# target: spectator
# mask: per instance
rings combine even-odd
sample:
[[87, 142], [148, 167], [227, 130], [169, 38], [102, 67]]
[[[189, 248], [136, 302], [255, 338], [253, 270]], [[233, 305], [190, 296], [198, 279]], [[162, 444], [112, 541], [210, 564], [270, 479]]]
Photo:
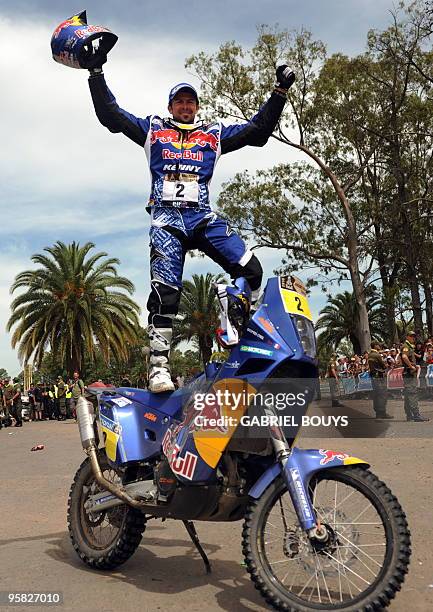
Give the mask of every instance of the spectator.
[[416, 342], [415, 347], [415, 353], [416, 365], [421, 367], [424, 363], [424, 347], [423, 343], [419, 341], [420, 342]]
[[13, 405], [12, 399], [14, 395], [14, 388], [9, 378], [4, 379], [3, 392], [3, 403], [4, 409], [5, 425], [7, 426], [11, 425], [12, 421], [11, 419], [12, 415]]
[[76, 421], [76, 407], [78, 400], [84, 393], [84, 383], [80, 376], [78, 371], [74, 371], [73, 375], [73, 379], [72, 383], [71, 392], [72, 397], [71, 398], [72, 409], [73, 415]]
[[70, 378], [66, 383], [67, 390], [66, 391], [66, 414], [67, 418], [72, 418], [72, 391], [71, 393], [72, 382]]
[[58, 419], [59, 414], [58, 410], [57, 389], [56, 385], [50, 385], [48, 392], [49, 399], [50, 405], [50, 420], [54, 420]]
[[35, 421], [39, 421], [43, 420], [43, 402], [42, 391], [40, 387], [40, 385], [36, 385], [34, 389], [34, 405]]
[[348, 365], [347, 364], [347, 358], [341, 355], [338, 359], [337, 365], [336, 369], [339, 377], [343, 377], [347, 376]]
[[426, 348], [424, 355], [424, 360], [427, 365], [429, 365], [433, 364], [433, 346], [432, 344], [428, 345], [427, 343]]
[[132, 384], [127, 374], [125, 373], [120, 383], [120, 387], [132, 387]]
[[372, 380], [373, 396], [373, 408], [377, 419], [391, 419], [394, 417], [386, 412], [387, 398], [385, 383], [386, 367], [386, 363], [379, 352], [380, 344], [376, 342], [372, 342], [368, 360], [370, 375]]
[[329, 379], [330, 392], [331, 394], [332, 407], [343, 407], [343, 404], [340, 403], [338, 399], [339, 387], [339, 383], [338, 379], [339, 375], [338, 370], [338, 366], [336, 360], [336, 355], [337, 354], [333, 353], [328, 364], [327, 375]]
[[13, 415], [16, 420], [15, 427], [22, 427], [23, 422], [22, 421], [22, 406], [21, 391], [21, 387], [18, 378], [15, 378], [13, 387], [14, 393], [12, 399], [13, 411]]
[[66, 420], [66, 400], [67, 386], [63, 380], [62, 376], [58, 376], [57, 381], [57, 393], [58, 405], [59, 409], [58, 420]]
[[347, 370], [347, 374], [350, 376], [355, 376], [359, 373], [358, 370], [357, 361], [355, 356], [352, 356], [348, 365]]

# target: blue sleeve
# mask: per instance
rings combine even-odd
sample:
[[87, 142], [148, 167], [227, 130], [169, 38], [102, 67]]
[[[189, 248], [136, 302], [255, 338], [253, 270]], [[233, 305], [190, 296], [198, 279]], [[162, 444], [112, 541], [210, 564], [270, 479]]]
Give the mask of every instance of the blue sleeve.
[[140, 146], [144, 145], [150, 126], [150, 118], [138, 118], [119, 107], [114, 96], [107, 86], [103, 75], [89, 76], [89, 86], [96, 114], [100, 122], [112, 133], [122, 133]]
[[255, 116], [247, 123], [222, 126], [221, 135], [221, 153], [224, 154], [241, 148], [245, 146], [263, 146], [272, 134], [278, 122], [283, 111], [286, 100], [286, 96], [277, 92], [273, 92], [267, 102], [263, 105]]

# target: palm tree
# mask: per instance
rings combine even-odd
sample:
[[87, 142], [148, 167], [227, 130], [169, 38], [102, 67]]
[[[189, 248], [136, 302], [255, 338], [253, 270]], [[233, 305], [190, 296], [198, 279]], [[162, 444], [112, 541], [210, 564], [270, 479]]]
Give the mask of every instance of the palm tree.
[[[316, 330], [323, 330], [318, 337], [318, 349], [320, 350], [326, 346], [331, 346], [335, 349], [343, 339], [347, 339], [352, 343], [355, 354], [361, 354], [361, 345], [358, 337], [357, 324], [358, 319], [357, 314], [358, 306], [354, 294], [346, 291], [328, 299], [328, 303], [321, 311], [316, 324]], [[384, 331], [383, 310], [380, 306], [381, 301], [376, 292], [371, 292], [367, 296], [366, 303], [369, 316], [369, 321], [372, 338], [381, 339]]]
[[184, 281], [179, 313], [184, 319], [180, 322], [175, 324], [173, 339], [173, 347], [185, 340], [193, 340], [198, 347], [202, 361], [204, 365], [209, 362], [212, 352], [216, 329], [219, 325], [219, 308], [213, 284], [226, 282], [224, 278], [219, 275], [213, 275], [207, 272], [206, 276], [194, 274], [191, 281]]
[[26, 288], [25, 292], [16, 297], [11, 305], [12, 314], [7, 324], [8, 332], [16, 325], [11, 341], [13, 349], [19, 342], [18, 357], [26, 364], [33, 354], [35, 366], [40, 367], [45, 351], [50, 350], [61, 366], [65, 365], [68, 370], [81, 369], [85, 352], [92, 359], [95, 354], [95, 348], [99, 349], [105, 359], [127, 360], [128, 350], [137, 340], [139, 306], [119, 289], [132, 294], [135, 286], [128, 279], [117, 275], [118, 260], [113, 258], [104, 259], [108, 254], [99, 252], [86, 257], [95, 245], [89, 242], [82, 246], [74, 242], [68, 245], [58, 241], [55, 245], [44, 249], [50, 255], [34, 254], [31, 261], [42, 266], [36, 269], [24, 271], [17, 275], [11, 289], [11, 294], [20, 288]]

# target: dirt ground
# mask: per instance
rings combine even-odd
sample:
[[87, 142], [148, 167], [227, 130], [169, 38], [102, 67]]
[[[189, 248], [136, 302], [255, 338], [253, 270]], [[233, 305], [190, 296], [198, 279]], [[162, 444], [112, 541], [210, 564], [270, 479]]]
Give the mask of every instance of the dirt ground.
[[[21, 429], [9, 428], [0, 430], [0, 512], [2, 527], [0, 537], [1, 591], [63, 591], [64, 602], [58, 609], [75, 612], [132, 610], [149, 611], [159, 610], [218, 611], [222, 610], [244, 612], [269, 609], [251, 583], [243, 565], [240, 541], [241, 524], [197, 523], [197, 530], [213, 565], [213, 574], [207, 576], [200, 558], [191, 544], [182, 524], [173, 521], [149, 523], [140, 548], [128, 562], [115, 572], [96, 572], [89, 569], [79, 560], [71, 546], [66, 526], [66, 505], [69, 488], [76, 470], [84, 457], [75, 422], [26, 423]], [[392, 612], [426, 612], [433, 609], [433, 562], [431, 538], [433, 464], [432, 459], [433, 420], [429, 424], [405, 423], [400, 403], [394, 402], [389, 407], [396, 417], [396, 421], [386, 427], [386, 433], [382, 438], [344, 439], [343, 432], [334, 432], [334, 439], [320, 440], [301, 437], [298, 444], [304, 447], [325, 447], [349, 452], [370, 462], [373, 470], [392, 489], [406, 512], [412, 534], [412, 556], [410, 570], [402, 589], [390, 606]], [[370, 418], [369, 407], [358, 402], [354, 408], [366, 422]], [[30, 448], [39, 443], [46, 445], [44, 451], [30, 452]], [[29, 610], [21, 606], [7, 607], [2, 610]], [[429, 405], [423, 411], [433, 417]]]

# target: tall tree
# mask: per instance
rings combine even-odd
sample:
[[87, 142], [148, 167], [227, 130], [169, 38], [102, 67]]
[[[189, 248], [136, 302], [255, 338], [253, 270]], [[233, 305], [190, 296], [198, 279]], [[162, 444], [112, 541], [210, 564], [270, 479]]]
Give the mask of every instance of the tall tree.
[[[316, 330], [323, 330], [318, 336], [318, 348], [320, 352], [326, 347], [332, 347], [336, 349], [340, 342], [347, 339], [351, 342], [355, 354], [361, 354], [362, 350], [358, 335], [358, 330], [356, 324], [356, 313], [358, 306], [355, 297], [352, 293], [346, 291], [329, 298], [327, 305], [320, 311], [318, 320], [316, 326]], [[376, 339], [382, 339], [383, 329], [383, 311], [380, 306], [381, 301], [377, 294], [370, 291], [370, 295], [367, 298], [367, 305], [370, 323], [370, 328], [372, 333]]]
[[203, 365], [208, 363], [212, 354], [215, 337], [215, 332], [219, 324], [219, 309], [216, 295], [212, 284], [225, 282], [221, 276], [208, 273], [204, 275], [193, 274], [192, 281], [186, 280], [183, 284], [183, 290], [179, 310], [181, 321], [175, 321], [173, 340], [173, 347], [181, 342], [193, 340], [199, 350]]
[[104, 259], [108, 255], [102, 252], [89, 254], [95, 244], [89, 242], [82, 246], [74, 242], [68, 245], [58, 241], [55, 245], [44, 249], [48, 254], [34, 254], [31, 261], [41, 266], [33, 270], [24, 271], [17, 275], [11, 289], [11, 294], [22, 287], [26, 291], [14, 299], [11, 305], [12, 313], [7, 325], [8, 332], [16, 325], [12, 338], [12, 348], [18, 347], [19, 358], [26, 363], [33, 357], [35, 366], [40, 367], [45, 351], [49, 350], [60, 366], [70, 371], [81, 368], [85, 351], [92, 360], [97, 346], [107, 362], [111, 359], [126, 360], [130, 348], [137, 340], [139, 306], [122, 291], [132, 294], [135, 286], [128, 279], [117, 274], [118, 260], [113, 258]]

